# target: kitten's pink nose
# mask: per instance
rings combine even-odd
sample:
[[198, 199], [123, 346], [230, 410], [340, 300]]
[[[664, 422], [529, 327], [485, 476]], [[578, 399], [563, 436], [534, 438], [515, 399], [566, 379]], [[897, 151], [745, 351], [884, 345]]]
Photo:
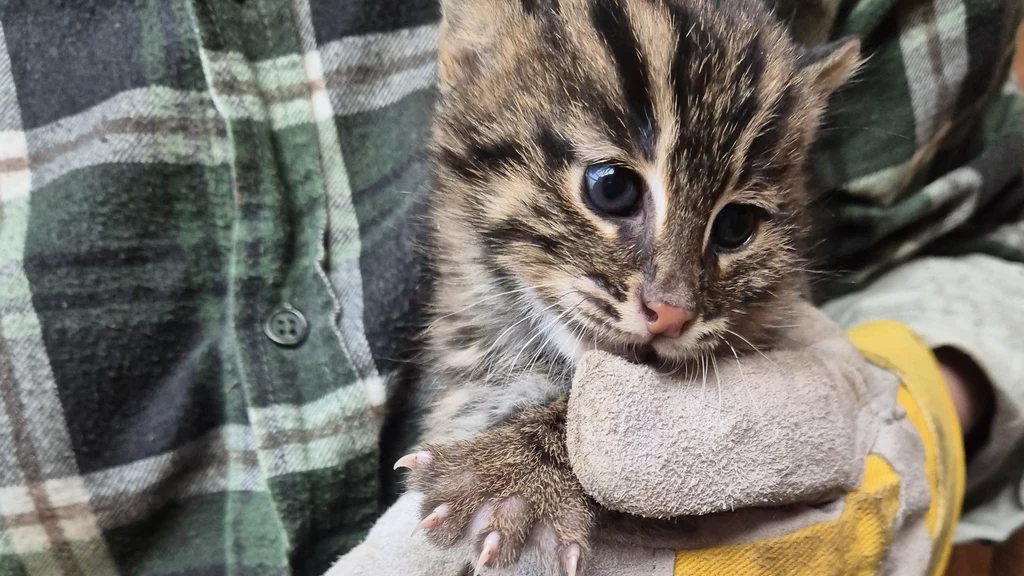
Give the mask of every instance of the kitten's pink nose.
[[688, 324], [694, 317], [693, 309], [674, 306], [660, 302], [643, 302], [643, 308], [648, 320], [648, 330], [653, 335], [659, 335], [671, 338], [676, 338], [680, 336]]

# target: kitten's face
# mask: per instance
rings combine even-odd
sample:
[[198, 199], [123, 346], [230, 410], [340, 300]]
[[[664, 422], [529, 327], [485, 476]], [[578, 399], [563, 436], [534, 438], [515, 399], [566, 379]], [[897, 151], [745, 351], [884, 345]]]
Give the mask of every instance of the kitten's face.
[[848, 44], [820, 58], [804, 57], [756, 3], [736, 2], [724, 13], [707, 2], [640, 0], [448, 0], [441, 46], [442, 95], [435, 136], [439, 189], [433, 216], [456, 265], [499, 291], [512, 292], [540, 318], [550, 340], [569, 357], [585, 349], [580, 342], [623, 353], [644, 349], [669, 362], [684, 360], [774, 321], [768, 317], [797, 295], [805, 202], [801, 167], [825, 98], [856, 67], [856, 45]]

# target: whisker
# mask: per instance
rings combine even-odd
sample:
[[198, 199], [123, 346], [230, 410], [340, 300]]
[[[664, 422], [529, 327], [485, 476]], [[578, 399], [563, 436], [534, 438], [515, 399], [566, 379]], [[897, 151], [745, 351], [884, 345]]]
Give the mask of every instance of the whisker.
[[517, 289], [489, 295], [475, 301], [462, 308], [436, 318], [427, 327], [428, 330], [432, 328], [439, 322], [454, 315], [459, 314], [486, 302], [509, 295], [522, 293], [539, 288], [555, 287], [561, 284], [553, 282], [529, 286]]
[[827, 276], [829, 275], [833, 275], [836, 273], [826, 270], [818, 270], [812, 269], [793, 266], [790, 266], [789, 269], [795, 271], [811, 274]]
[[[565, 310], [553, 319], [549, 321], [548, 328], [539, 327], [535, 335], [528, 340], [521, 348], [510, 364], [508, 379], [512, 380], [512, 374], [516, 366], [521, 355], [532, 342], [542, 335], [549, 329], [558, 323], [558, 321], [576, 309], [583, 301], [574, 306]], [[528, 369], [521, 372], [522, 376], [528, 373]], [[541, 346], [539, 351], [543, 351], [543, 346]], [[548, 340], [551, 339], [549, 334]]]
[[755, 402], [749, 387], [749, 384], [746, 379], [745, 374], [742, 368], [742, 364], [738, 355], [734, 347], [726, 341], [726, 344], [731, 350], [736, 362], [738, 369], [740, 373], [741, 381], [746, 391], [751, 407], [756, 409], [757, 406]]
[[[574, 359], [577, 355], [578, 346], [582, 343], [583, 329], [582, 325], [580, 326], [574, 326], [571, 331], [571, 336], [576, 342], [573, 347], [572, 355]], [[567, 362], [563, 370], [563, 381], [565, 378], [565, 372], [573, 368], [573, 362]], [[580, 335], [576, 336], [577, 328], [580, 332]]]
[[700, 403], [703, 407], [705, 398], [707, 383], [707, 360], [706, 353], [702, 351], [701, 354], [701, 363], [703, 368], [702, 375], [702, 389]]
[[560, 299], [552, 304], [535, 313], [531, 311], [522, 318], [505, 329], [495, 340], [485, 353], [485, 358], [507, 333], [528, 320], [537, 319], [539, 315], [555, 307], [560, 303]]
[[[481, 357], [485, 359], [489, 358], [491, 353], [501, 340], [506, 335], [512, 330], [523, 323], [529, 320], [537, 320], [542, 313], [558, 305], [563, 297], [570, 293], [566, 293], [559, 297], [556, 302], [546, 307], [539, 312], [528, 312], [524, 317], [507, 328], [499, 335], [488, 349], [484, 353]], [[495, 359], [490, 365], [487, 373], [483, 382], [488, 382], [499, 359]]]
[[777, 363], [771, 359], [761, 351], [758, 347], [754, 346], [751, 342], [739, 334], [733, 331], [728, 329], [723, 329], [728, 333], [735, 336], [743, 341], [754, 350], [763, 357], [777, 367], [778, 367]]
[[717, 361], [714, 355], [710, 356], [714, 370], [717, 383], [718, 393], [718, 408], [719, 416], [721, 419], [722, 405], [722, 387], [718, 369], [717, 365]]
[[[685, 362], [683, 363], [677, 363], [677, 365], [674, 370], [668, 373], [668, 376], [674, 376], [687, 365], [686, 364]], [[685, 379], [685, 374], [684, 377]]]

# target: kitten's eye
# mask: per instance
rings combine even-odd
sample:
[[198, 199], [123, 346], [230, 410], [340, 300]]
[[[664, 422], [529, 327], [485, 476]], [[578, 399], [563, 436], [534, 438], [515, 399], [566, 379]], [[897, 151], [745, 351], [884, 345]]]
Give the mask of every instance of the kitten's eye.
[[585, 194], [591, 205], [598, 211], [605, 214], [615, 216], [627, 216], [635, 212], [641, 196], [642, 184], [641, 178], [633, 171], [623, 167], [610, 164], [596, 164], [588, 167], [585, 172], [584, 179]]
[[731, 204], [724, 207], [718, 214], [712, 226], [710, 240], [717, 246], [729, 250], [738, 248], [748, 242], [757, 230], [763, 215], [761, 209], [754, 206], [742, 204]]

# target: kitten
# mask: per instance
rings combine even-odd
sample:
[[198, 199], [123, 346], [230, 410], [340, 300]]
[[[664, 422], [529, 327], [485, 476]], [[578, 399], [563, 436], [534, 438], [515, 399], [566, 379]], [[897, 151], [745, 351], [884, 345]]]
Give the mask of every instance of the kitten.
[[575, 364], [586, 350], [602, 349], [673, 370], [713, 354], [771, 344], [771, 329], [805, 290], [801, 270], [806, 215], [802, 165], [827, 98], [859, 64], [859, 44], [854, 39], [811, 50], [798, 47], [768, 8], [752, 0], [444, 0], [440, 45], [440, 94], [433, 136], [436, 181], [429, 212], [435, 287], [428, 337], [433, 409], [426, 423], [426, 448], [395, 464], [410, 468], [409, 487], [425, 494], [422, 526], [437, 546], [463, 546], [476, 569], [491, 573], [512, 570], [524, 552], [545, 563], [550, 574], [574, 574], [588, 552], [589, 534], [600, 511], [581, 489], [569, 465], [564, 444], [566, 398]]

